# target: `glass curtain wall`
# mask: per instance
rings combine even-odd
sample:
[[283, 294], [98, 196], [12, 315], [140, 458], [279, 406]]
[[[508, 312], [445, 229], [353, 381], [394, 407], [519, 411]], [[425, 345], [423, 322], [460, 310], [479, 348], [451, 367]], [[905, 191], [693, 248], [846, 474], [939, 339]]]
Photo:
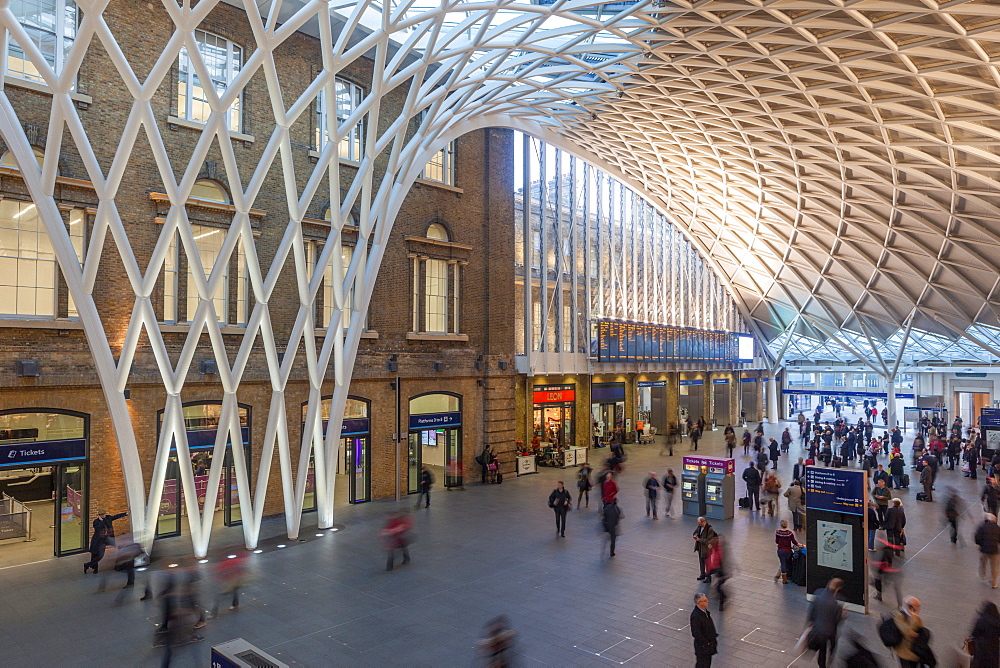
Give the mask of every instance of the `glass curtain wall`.
[[523, 133], [515, 133], [515, 273], [518, 292], [516, 342], [518, 354], [526, 354], [526, 332], [530, 332], [531, 352], [590, 353], [589, 320], [607, 318], [741, 332], [749, 331], [720, 278], [681, 232], [643, 198], [608, 174], [567, 153]]

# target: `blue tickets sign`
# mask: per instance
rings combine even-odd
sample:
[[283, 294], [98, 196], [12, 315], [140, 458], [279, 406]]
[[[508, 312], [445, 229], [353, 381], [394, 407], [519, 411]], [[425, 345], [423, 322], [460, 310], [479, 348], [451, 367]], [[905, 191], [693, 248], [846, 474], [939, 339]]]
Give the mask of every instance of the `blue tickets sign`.
[[86, 439], [68, 439], [62, 440], [23, 442], [0, 445], [0, 466], [5, 466], [17, 464], [41, 463], [82, 459], [87, 457]]
[[443, 427], [461, 426], [461, 412], [447, 412], [441, 413], [414, 415], [409, 416], [409, 428], [412, 430], [429, 429]]
[[826, 510], [833, 512], [861, 515], [865, 514], [866, 480], [865, 472], [846, 469], [823, 468], [811, 466], [806, 468], [806, 509]]

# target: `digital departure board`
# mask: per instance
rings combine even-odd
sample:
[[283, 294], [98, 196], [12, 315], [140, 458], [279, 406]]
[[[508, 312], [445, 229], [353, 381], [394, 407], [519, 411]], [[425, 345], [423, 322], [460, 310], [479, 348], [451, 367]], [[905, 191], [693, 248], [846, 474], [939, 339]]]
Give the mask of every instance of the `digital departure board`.
[[598, 362], [704, 362], [727, 363], [752, 362], [753, 354], [753, 338], [748, 335], [730, 332], [631, 322], [627, 321], [601, 319], [596, 321], [597, 334], [596, 338]]

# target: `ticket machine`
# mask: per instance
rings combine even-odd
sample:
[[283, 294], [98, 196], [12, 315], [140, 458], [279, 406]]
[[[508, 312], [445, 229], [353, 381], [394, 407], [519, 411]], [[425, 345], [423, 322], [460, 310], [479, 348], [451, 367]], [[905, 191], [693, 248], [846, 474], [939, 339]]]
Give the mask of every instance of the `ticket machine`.
[[715, 519], [731, 519], [734, 514], [735, 488], [735, 459], [712, 458], [712, 461], [707, 462], [707, 472], [704, 479], [705, 489], [705, 517]]
[[684, 515], [705, 516], [705, 492], [704, 482], [706, 469], [702, 466], [704, 457], [684, 457], [681, 480], [682, 492], [682, 509]]

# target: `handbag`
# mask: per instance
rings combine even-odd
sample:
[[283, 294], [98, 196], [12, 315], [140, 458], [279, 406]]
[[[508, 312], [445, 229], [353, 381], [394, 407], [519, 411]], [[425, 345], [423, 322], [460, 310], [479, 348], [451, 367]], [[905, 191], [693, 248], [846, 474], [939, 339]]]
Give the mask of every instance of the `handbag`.
[[907, 543], [906, 537], [905, 533], [901, 531], [900, 533], [899, 540], [899, 544], [905, 546]]
[[497, 464], [492, 462], [487, 467], [489, 471], [496, 471], [497, 469]]

